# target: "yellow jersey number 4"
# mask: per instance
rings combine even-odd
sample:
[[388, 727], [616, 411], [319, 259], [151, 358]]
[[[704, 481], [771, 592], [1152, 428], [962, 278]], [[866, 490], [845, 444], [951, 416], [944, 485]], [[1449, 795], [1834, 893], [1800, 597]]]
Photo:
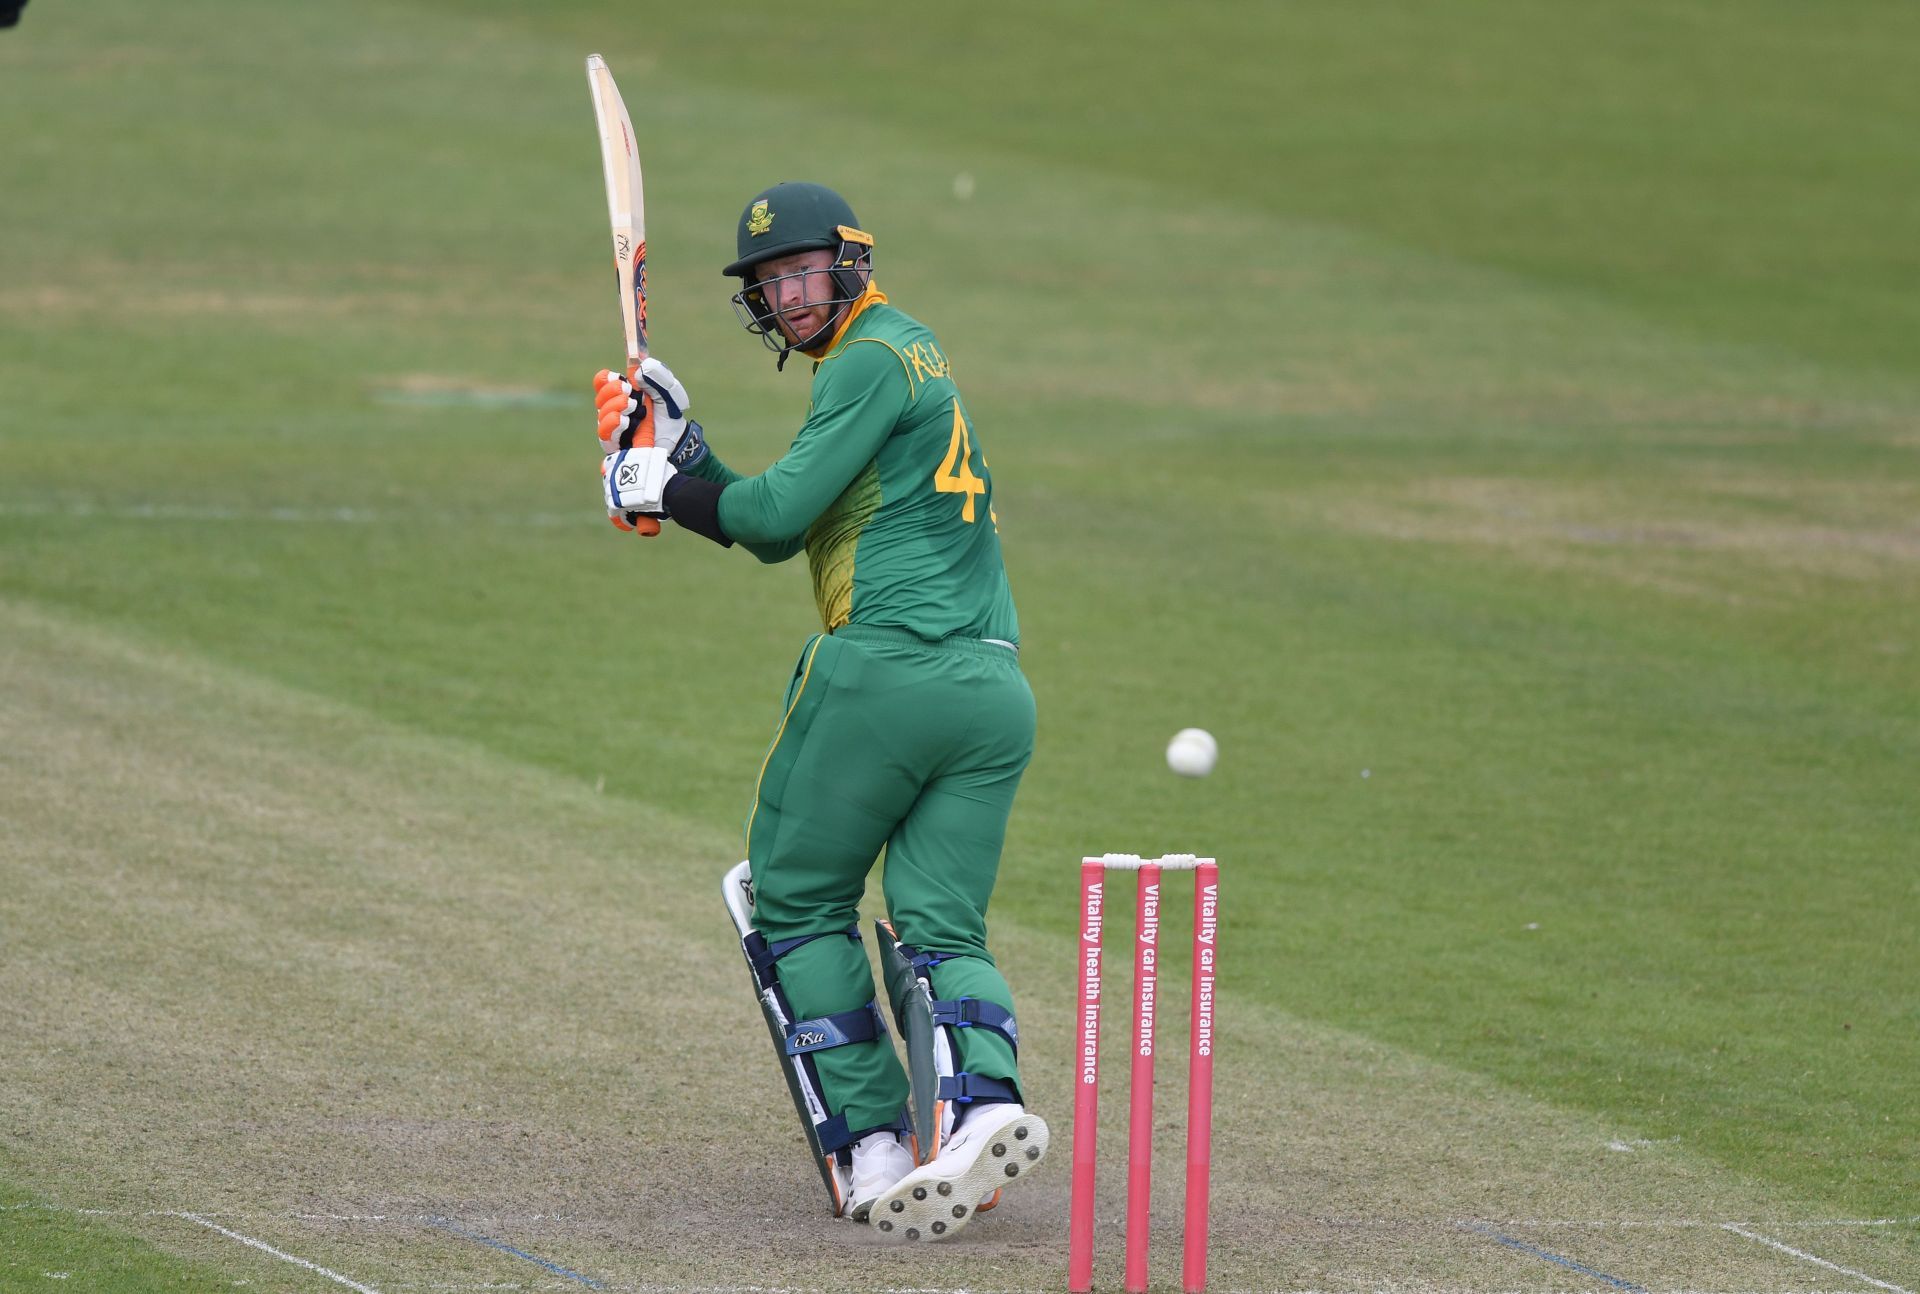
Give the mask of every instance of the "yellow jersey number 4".
[[934, 476], [934, 487], [938, 493], [959, 493], [964, 495], [963, 520], [968, 523], [976, 522], [975, 496], [986, 493], [987, 483], [972, 472], [969, 461], [972, 453], [968, 430], [956, 398], [953, 404], [953, 423], [951, 440], [946, 457]]

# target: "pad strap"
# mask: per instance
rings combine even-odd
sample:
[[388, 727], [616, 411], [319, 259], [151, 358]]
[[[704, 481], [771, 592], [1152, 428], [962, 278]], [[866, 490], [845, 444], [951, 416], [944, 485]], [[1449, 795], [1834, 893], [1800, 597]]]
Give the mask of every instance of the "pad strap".
[[846, 1150], [859, 1140], [875, 1132], [911, 1133], [912, 1126], [909, 1112], [904, 1107], [900, 1116], [890, 1123], [859, 1129], [849, 1129], [844, 1112], [815, 1126], [820, 1142], [821, 1154], [835, 1155]]
[[1018, 1091], [1010, 1081], [963, 1072], [940, 1079], [936, 1099], [961, 1103], [980, 1101], [1017, 1103], [1021, 1099]]
[[843, 1113], [813, 1125], [822, 1155], [833, 1155], [851, 1145], [857, 1138], [848, 1128], [846, 1117]]
[[933, 952], [922, 952], [902, 943], [901, 950], [907, 956], [908, 964], [918, 971], [924, 971], [958, 955]]
[[876, 1003], [871, 1002], [865, 1006], [844, 1012], [795, 1022], [787, 1031], [785, 1051], [788, 1056], [797, 1056], [852, 1044], [870, 1042], [886, 1036], [885, 1024]]
[[1019, 1040], [1016, 1021], [1012, 1013], [994, 1003], [976, 998], [965, 997], [951, 1000], [936, 1000], [929, 1003], [934, 1025], [957, 1028], [985, 1027], [1004, 1036], [1017, 1052]]
[[769, 943], [759, 931], [750, 931], [743, 939], [743, 947], [763, 987], [771, 987], [774, 982], [773, 967], [782, 958], [797, 948], [818, 939], [842, 935], [858, 943], [863, 939], [856, 923], [842, 930], [833, 930], [813, 933]]
[[910, 1108], [903, 1106], [898, 1116], [889, 1122], [862, 1129], [852, 1130], [851, 1141], [857, 1141], [873, 1133], [888, 1132], [910, 1136], [913, 1131], [912, 1117]]

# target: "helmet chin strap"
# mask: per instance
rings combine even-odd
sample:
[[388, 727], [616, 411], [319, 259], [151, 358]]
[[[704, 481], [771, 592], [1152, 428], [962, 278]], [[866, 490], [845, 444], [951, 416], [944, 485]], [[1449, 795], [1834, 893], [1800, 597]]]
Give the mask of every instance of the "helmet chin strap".
[[786, 360], [795, 349], [805, 353], [813, 344], [830, 337], [833, 329], [850, 307], [844, 304], [822, 326], [806, 339], [792, 342], [779, 351], [776, 363], [776, 372], [783, 372]]

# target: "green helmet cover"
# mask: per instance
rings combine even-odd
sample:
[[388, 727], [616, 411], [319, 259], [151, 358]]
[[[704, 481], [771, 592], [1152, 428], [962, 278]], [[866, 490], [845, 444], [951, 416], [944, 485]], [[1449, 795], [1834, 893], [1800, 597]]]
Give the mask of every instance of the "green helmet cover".
[[818, 249], [840, 250], [847, 242], [872, 247], [872, 237], [862, 232], [850, 205], [836, 192], [819, 184], [789, 181], [774, 185], [754, 197], [741, 215], [737, 232], [737, 259], [725, 267], [722, 274], [745, 279], [753, 265], [802, 251]]

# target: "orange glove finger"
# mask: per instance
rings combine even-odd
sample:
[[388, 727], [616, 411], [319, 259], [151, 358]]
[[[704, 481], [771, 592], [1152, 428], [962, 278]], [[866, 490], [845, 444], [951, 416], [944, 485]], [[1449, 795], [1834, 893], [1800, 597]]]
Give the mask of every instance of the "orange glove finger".
[[651, 445], [653, 435], [653, 410], [651, 401], [642, 399], [636, 409], [621, 405], [602, 411], [596, 428], [604, 452], [613, 452], [617, 449]]
[[652, 398], [646, 390], [614, 371], [601, 370], [596, 376], [597, 433], [603, 452], [652, 443]]

